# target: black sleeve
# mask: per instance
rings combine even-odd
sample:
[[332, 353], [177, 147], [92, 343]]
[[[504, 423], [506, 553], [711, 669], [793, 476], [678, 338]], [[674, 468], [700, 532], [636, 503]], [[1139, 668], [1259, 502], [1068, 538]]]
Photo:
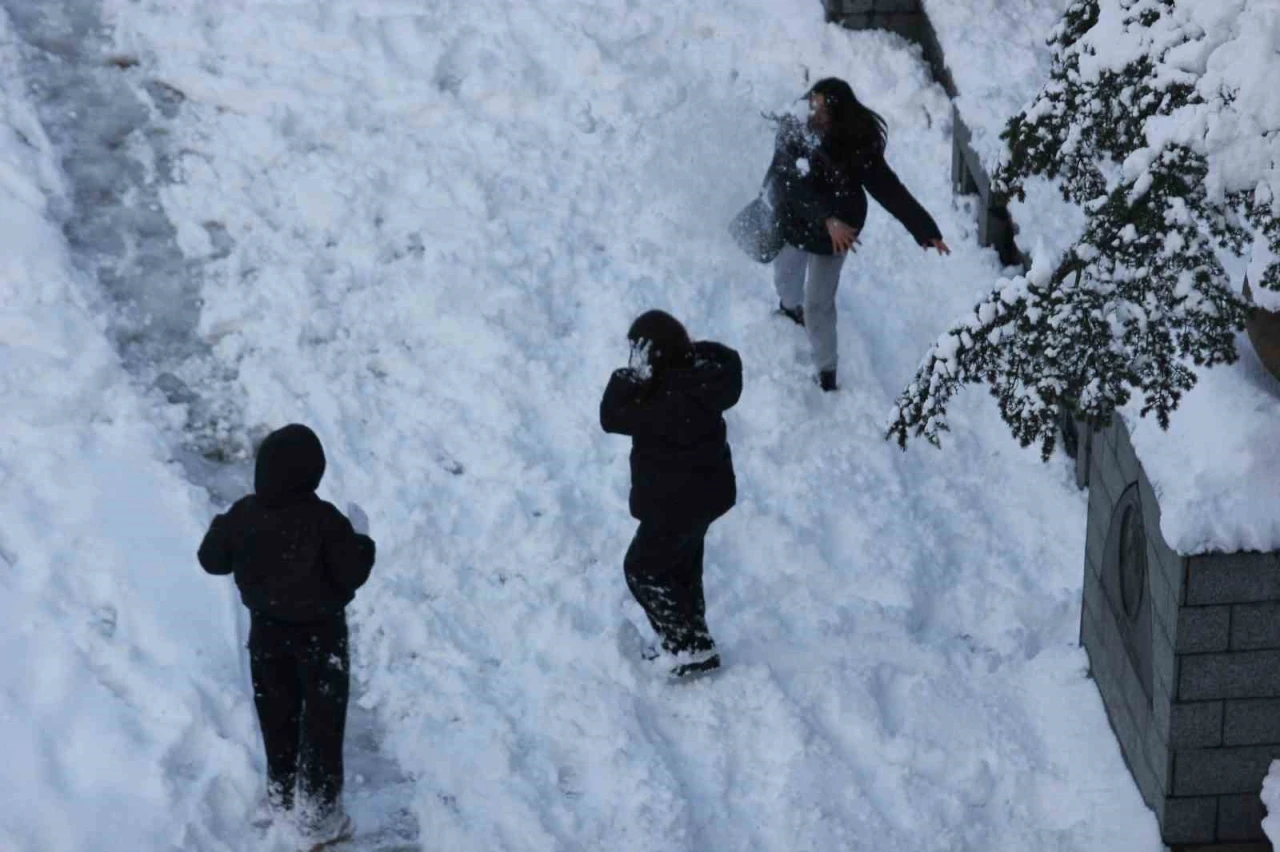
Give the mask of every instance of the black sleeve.
[[941, 238], [941, 232], [929, 213], [920, 205], [901, 182], [882, 156], [878, 156], [868, 167], [864, 177], [864, 186], [882, 207], [894, 216], [911, 234], [918, 244], [925, 245], [932, 240]]
[[213, 575], [224, 575], [232, 573], [231, 521], [228, 513], [215, 516], [198, 550], [198, 561], [206, 572]]
[[606, 387], [600, 405], [599, 415], [602, 429], [609, 434], [634, 435], [642, 417], [638, 397], [645, 384], [629, 368], [623, 368], [613, 372]]
[[322, 557], [328, 576], [340, 587], [353, 593], [367, 582], [376, 558], [376, 546], [374, 540], [368, 536], [356, 532], [347, 518], [334, 507], [325, 528]]

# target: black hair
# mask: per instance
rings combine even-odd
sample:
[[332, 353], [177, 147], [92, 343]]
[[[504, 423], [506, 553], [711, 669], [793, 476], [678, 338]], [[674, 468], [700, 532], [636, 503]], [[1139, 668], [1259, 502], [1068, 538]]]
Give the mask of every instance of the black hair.
[[887, 125], [882, 117], [859, 101], [850, 85], [840, 78], [829, 77], [817, 81], [804, 96], [805, 100], [815, 95], [822, 95], [830, 118], [830, 126], [823, 134], [822, 148], [837, 165], [849, 168], [866, 159], [883, 156], [887, 143]]
[[685, 327], [669, 313], [654, 309], [641, 314], [632, 324], [627, 335], [633, 346], [646, 345], [648, 362], [653, 372], [653, 379], [660, 379], [667, 371], [693, 365], [694, 352], [692, 342]]

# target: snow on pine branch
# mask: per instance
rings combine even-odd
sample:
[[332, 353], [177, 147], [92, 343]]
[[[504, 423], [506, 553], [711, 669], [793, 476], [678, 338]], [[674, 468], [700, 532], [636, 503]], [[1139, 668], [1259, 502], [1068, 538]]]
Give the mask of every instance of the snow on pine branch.
[[1021, 182], [1032, 175], [1053, 179], [1064, 197], [1086, 211], [1086, 230], [1053, 271], [1042, 258], [1040, 273], [1000, 283], [939, 340], [901, 396], [888, 434], [904, 446], [911, 435], [938, 443], [950, 398], [966, 383], [987, 383], [1014, 435], [1024, 446], [1039, 441], [1046, 459], [1053, 449], [1061, 409], [1102, 425], [1136, 392], [1142, 396], [1141, 414], [1154, 413], [1163, 428], [1196, 377], [1196, 368], [1235, 361], [1234, 339], [1247, 310], [1218, 257], [1253, 252], [1257, 291], [1280, 288], [1280, 93], [1259, 80], [1280, 78], [1280, 5], [1271, 0], [1075, 0], [1050, 40], [1055, 52], [1052, 76], [1029, 107], [1010, 121], [1004, 137], [1011, 147], [992, 181], [997, 192], [1023, 197]]
[[1143, 174], [1143, 193], [1121, 184], [1094, 210], [1084, 235], [1050, 275], [1044, 262], [1027, 276], [1001, 280], [968, 316], [959, 321], [936, 343], [899, 401], [888, 433], [904, 447], [912, 435], [938, 444], [941, 431], [947, 431], [946, 406], [963, 384], [985, 382], [997, 400], [1004, 419], [1023, 447], [1039, 441], [1045, 459], [1053, 452], [1059, 411], [1065, 407], [1097, 425], [1108, 423], [1116, 407], [1127, 403], [1133, 390], [1143, 395], [1142, 414], [1155, 413], [1162, 427], [1196, 378], [1191, 367], [1235, 361], [1234, 334], [1243, 321], [1243, 308], [1228, 287], [1207, 226], [1194, 215], [1187, 201], [1203, 193], [1203, 172], [1186, 149], [1166, 150]]

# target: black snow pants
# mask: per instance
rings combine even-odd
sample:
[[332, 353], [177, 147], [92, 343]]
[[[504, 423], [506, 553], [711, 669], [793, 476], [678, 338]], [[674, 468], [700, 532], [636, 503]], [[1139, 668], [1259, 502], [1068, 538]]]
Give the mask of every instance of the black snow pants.
[[715, 647], [706, 622], [703, 583], [704, 539], [710, 523], [678, 527], [641, 522], [624, 559], [624, 572], [629, 589], [646, 614], [665, 651], [672, 654], [705, 652]]
[[348, 631], [344, 613], [326, 621], [298, 624], [275, 621], [255, 613], [251, 622], [249, 649], [255, 701], [263, 737], [268, 769], [268, 797], [275, 808], [292, 809], [295, 805], [295, 786], [306, 809], [320, 819], [333, 810], [340, 800], [344, 778], [343, 747], [349, 688]]

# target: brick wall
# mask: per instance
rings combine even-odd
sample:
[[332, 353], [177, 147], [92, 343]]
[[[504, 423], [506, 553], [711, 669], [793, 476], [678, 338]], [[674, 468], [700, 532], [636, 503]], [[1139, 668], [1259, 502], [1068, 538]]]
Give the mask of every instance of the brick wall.
[[[1178, 691], [1174, 707], [1179, 722], [1170, 741], [1174, 766], [1169, 802], [1194, 810], [1199, 819], [1188, 819], [1188, 834], [1221, 842], [1264, 840], [1260, 823], [1266, 813], [1258, 795], [1271, 761], [1280, 758], [1280, 554], [1238, 553], [1195, 556], [1187, 560], [1186, 587], [1178, 624]], [[1216, 813], [1212, 825], [1208, 816], [1210, 809]]]

